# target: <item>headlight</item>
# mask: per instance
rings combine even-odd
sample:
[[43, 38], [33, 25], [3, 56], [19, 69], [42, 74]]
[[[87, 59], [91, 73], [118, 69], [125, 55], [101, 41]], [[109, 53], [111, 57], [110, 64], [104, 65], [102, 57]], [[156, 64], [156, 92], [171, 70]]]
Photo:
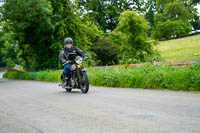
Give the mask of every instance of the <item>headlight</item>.
[[75, 70], [76, 69], [76, 65], [72, 65], [71, 68], [71, 70]]
[[83, 58], [79, 56], [77, 56], [75, 60], [75, 61], [77, 64], [81, 64], [83, 60]]

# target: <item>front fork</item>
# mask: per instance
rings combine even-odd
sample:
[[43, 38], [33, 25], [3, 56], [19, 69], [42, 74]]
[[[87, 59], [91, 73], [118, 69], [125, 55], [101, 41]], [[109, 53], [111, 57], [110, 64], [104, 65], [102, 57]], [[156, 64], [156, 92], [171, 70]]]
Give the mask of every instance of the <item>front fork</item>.
[[79, 87], [82, 82], [81, 73], [80, 75], [81, 70], [79, 69], [77, 69], [77, 74], [79, 85]]
[[82, 67], [81, 69], [77, 69], [77, 73], [79, 85], [79, 88], [81, 88], [80, 85], [83, 84], [84, 81], [83, 80], [81, 76], [81, 73], [83, 77], [83, 73], [86, 71], [85, 68]]

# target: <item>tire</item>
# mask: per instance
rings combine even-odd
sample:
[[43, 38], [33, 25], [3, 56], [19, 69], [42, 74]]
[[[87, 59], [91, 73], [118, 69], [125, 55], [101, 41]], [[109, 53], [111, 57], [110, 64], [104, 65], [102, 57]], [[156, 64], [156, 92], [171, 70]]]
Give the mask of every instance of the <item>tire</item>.
[[62, 73], [61, 76], [61, 81], [65, 82], [64, 81], [64, 73]]
[[67, 92], [71, 92], [73, 90], [71, 89], [66, 89]]
[[83, 81], [83, 83], [80, 83], [80, 88], [82, 93], [86, 94], [89, 90], [89, 82], [88, 77], [86, 72], [82, 72], [81, 77]]

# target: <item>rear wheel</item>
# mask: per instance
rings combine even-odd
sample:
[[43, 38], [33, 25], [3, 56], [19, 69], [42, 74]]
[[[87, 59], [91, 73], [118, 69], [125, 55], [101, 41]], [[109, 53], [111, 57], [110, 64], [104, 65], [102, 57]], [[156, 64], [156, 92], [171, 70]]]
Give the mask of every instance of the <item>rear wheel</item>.
[[62, 73], [61, 76], [61, 81], [64, 82], [64, 73]]
[[80, 84], [80, 88], [82, 93], [87, 93], [89, 89], [89, 82], [88, 77], [86, 72], [82, 72], [81, 75], [82, 82]]
[[67, 92], [71, 92], [73, 90], [71, 89], [66, 89]]
[[72, 90], [69, 86], [69, 81], [66, 79], [64, 83], [65, 84], [64, 87], [65, 85], [65, 89], [67, 92], [71, 92]]

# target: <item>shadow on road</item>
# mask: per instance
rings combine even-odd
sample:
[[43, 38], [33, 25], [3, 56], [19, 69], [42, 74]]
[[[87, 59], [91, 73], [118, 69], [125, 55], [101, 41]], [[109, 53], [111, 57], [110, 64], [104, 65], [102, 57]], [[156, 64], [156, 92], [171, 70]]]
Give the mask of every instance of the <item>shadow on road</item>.
[[64, 89], [56, 92], [54, 93], [59, 94], [65, 95], [68, 94], [80, 94], [78, 95], [82, 94], [81, 91], [77, 90], [73, 90], [70, 92], [66, 92]]
[[64, 95], [69, 95], [73, 96], [71, 95], [76, 96], [85, 96], [91, 94], [91, 92], [86, 93], [88, 94], [84, 94], [80, 91], [82, 90], [75, 89], [70, 92], [66, 92], [63, 88], [63, 90], [58, 91], [53, 94]]

